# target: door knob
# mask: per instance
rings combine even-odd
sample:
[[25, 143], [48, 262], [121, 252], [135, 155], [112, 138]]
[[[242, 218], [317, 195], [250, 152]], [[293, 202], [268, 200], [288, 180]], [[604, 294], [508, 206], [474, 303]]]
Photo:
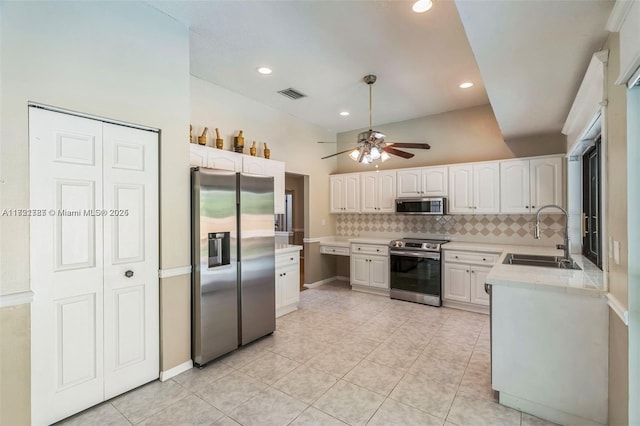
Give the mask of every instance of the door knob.
[[127, 270], [124, 275], [128, 278], [131, 278], [134, 274], [134, 272], [130, 270]]

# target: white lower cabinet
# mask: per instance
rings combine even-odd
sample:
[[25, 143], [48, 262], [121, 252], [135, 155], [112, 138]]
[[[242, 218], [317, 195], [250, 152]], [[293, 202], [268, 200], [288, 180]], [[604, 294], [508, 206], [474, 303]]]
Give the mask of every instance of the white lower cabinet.
[[494, 253], [455, 251], [445, 251], [443, 294], [443, 305], [480, 312], [488, 312], [489, 298], [484, 288], [486, 278], [492, 266], [496, 262], [498, 255]]
[[388, 294], [389, 288], [389, 268], [388, 247], [385, 245], [367, 244], [352, 244], [350, 261], [351, 265], [351, 276], [350, 278], [352, 289], [380, 294]]
[[300, 297], [300, 264], [299, 251], [276, 255], [275, 285], [276, 289], [276, 318], [293, 311], [297, 310]]

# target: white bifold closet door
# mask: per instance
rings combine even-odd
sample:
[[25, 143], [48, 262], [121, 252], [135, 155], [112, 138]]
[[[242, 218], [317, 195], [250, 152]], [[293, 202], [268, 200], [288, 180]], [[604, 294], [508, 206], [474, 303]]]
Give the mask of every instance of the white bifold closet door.
[[30, 207], [36, 215], [30, 218], [30, 256], [31, 286], [34, 296], [31, 312], [31, 363], [32, 423], [36, 425], [52, 423], [159, 377], [158, 207], [158, 133], [31, 107], [29, 111], [30, 168]]

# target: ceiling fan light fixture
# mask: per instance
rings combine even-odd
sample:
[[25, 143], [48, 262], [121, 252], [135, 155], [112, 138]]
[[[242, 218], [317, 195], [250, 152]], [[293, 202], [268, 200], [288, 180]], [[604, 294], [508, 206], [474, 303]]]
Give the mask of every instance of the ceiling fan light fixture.
[[268, 67], [261, 67], [257, 68], [258, 73], [265, 75], [271, 74], [272, 73], [272, 69]]
[[376, 160], [380, 158], [381, 158], [381, 154], [377, 147], [376, 146], [372, 146], [370, 150], [370, 157], [372, 160]]
[[350, 158], [355, 161], [358, 161], [358, 158], [360, 154], [360, 152], [358, 149], [354, 149], [349, 155]]
[[412, 5], [412, 10], [417, 13], [423, 13], [427, 11], [432, 8], [433, 4], [434, 3], [430, 0], [418, 0]]
[[382, 152], [380, 158], [383, 163], [389, 159], [390, 159], [390, 155], [387, 152], [383, 151]]

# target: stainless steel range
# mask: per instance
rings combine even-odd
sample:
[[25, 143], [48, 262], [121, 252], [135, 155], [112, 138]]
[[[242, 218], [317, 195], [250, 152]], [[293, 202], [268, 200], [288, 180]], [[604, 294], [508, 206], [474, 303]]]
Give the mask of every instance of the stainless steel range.
[[390, 297], [392, 298], [436, 306], [441, 306], [441, 246], [449, 240], [423, 239], [406, 239], [395, 240], [390, 243]]

